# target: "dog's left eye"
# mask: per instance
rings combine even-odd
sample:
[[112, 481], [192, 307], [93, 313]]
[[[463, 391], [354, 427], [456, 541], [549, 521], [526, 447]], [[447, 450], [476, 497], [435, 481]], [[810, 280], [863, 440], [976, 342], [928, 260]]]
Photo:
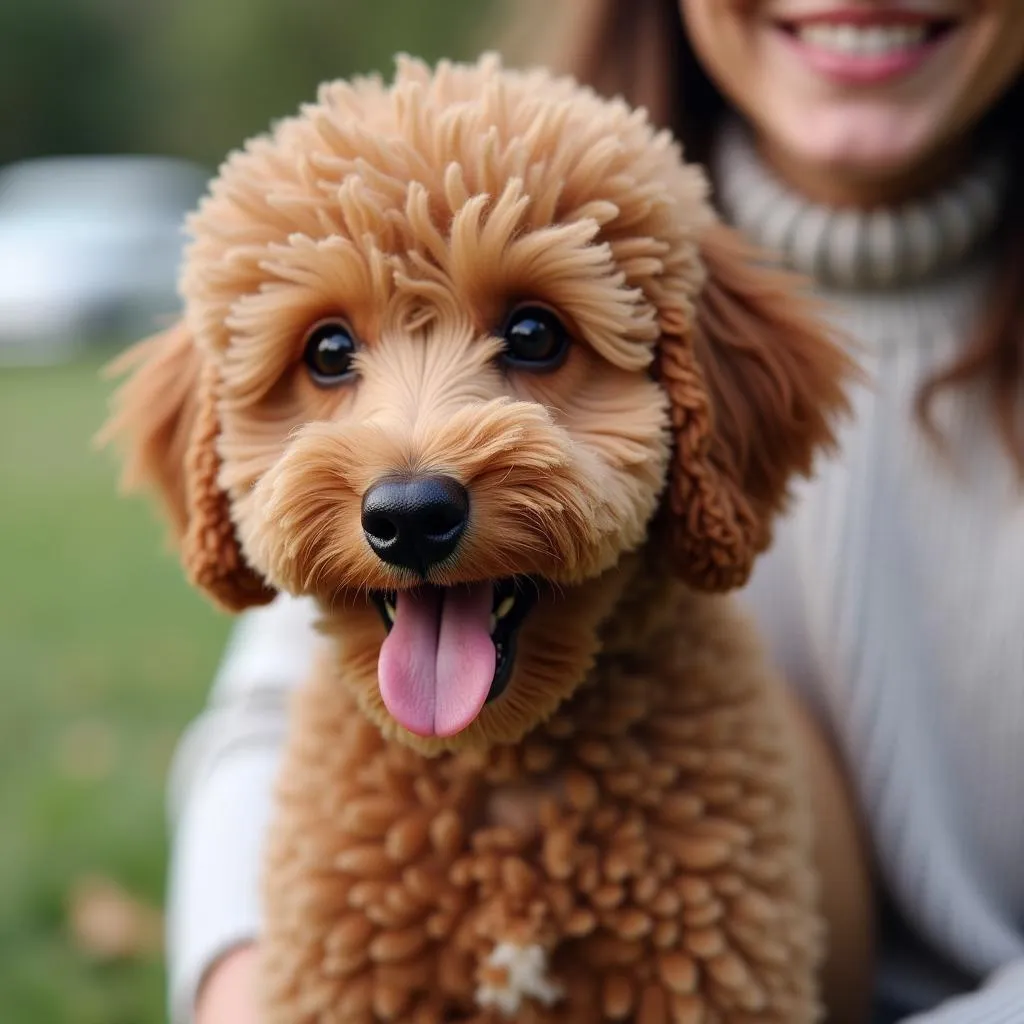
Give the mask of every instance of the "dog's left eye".
[[312, 329], [306, 341], [303, 359], [316, 383], [329, 386], [338, 384], [349, 378], [353, 372], [353, 359], [357, 349], [357, 345], [352, 332], [347, 325], [339, 321], [330, 321], [320, 323]]
[[564, 363], [569, 347], [569, 334], [563, 323], [555, 313], [546, 307], [534, 305], [524, 305], [514, 310], [505, 323], [502, 333], [505, 343], [504, 362], [511, 367], [534, 372], [555, 370]]

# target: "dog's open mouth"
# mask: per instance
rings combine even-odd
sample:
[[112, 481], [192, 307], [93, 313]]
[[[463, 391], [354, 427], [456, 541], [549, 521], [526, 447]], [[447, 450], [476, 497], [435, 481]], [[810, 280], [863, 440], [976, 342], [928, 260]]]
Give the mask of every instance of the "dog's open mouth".
[[524, 578], [482, 582], [451, 587], [422, 586], [396, 591], [375, 592], [371, 595], [389, 632], [381, 648], [378, 672], [381, 696], [391, 715], [407, 730], [419, 736], [451, 736], [470, 726], [487, 702], [500, 696], [507, 686], [514, 666], [518, 633], [537, 597], [536, 583]]

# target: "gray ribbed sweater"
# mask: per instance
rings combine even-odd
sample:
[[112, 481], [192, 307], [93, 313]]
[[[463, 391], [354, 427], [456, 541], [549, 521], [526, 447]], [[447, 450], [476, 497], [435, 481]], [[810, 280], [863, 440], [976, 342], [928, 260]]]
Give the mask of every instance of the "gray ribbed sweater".
[[[891, 1005], [929, 1009], [926, 1024], [1010, 1024], [1024, 1019], [1024, 502], [984, 412], [983, 397], [972, 391], [943, 396], [936, 410], [950, 441], [952, 463], [944, 463], [913, 422], [913, 395], [922, 378], [959, 351], [975, 319], [989, 274], [984, 243], [998, 212], [1002, 186], [999, 162], [983, 162], [945, 192], [906, 210], [866, 214], [817, 208], [786, 192], [760, 165], [741, 130], [735, 127], [723, 135], [714, 172], [724, 210], [739, 227], [818, 279], [844, 327], [863, 345], [862, 360], [874, 381], [855, 395], [856, 417], [845, 433], [842, 454], [799, 490], [799, 500], [745, 593], [783, 667], [833, 733], [848, 761], [868, 819], [884, 882], [917, 941], [885, 942], [881, 986]], [[304, 674], [316, 645], [307, 604], [284, 598], [242, 619], [220, 672], [209, 707], [181, 743], [172, 781], [173, 851], [169, 930], [172, 1020], [188, 1022], [198, 978], [220, 952], [257, 934], [260, 849], [282, 740], [287, 693]]]
[[800, 487], [796, 504], [745, 594], [783, 667], [831, 730], [846, 757], [864, 807], [881, 873], [894, 906], [917, 941], [885, 935], [882, 987], [892, 1002], [925, 1007], [1004, 969], [984, 992], [945, 1008], [936, 1020], [994, 1024], [1024, 1020], [1024, 495], [986, 411], [986, 396], [980, 387], [941, 396], [935, 416], [950, 445], [945, 461], [914, 420], [914, 399], [921, 382], [956, 357], [977, 320], [992, 270], [986, 245], [1006, 186], [1002, 162], [984, 158], [942, 193], [903, 209], [866, 213], [817, 207], [787, 192], [758, 160], [745, 132], [735, 124], [722, 136], [714, 165], [719, 199], [727, 217], [752, 238], [781, 253], [789, 264], [816, 277], [842, 328], [856, 340], [871, 382], [855, 394], [855, 417], [844, 433], [840, 457], [821, 465], [814, 480]]

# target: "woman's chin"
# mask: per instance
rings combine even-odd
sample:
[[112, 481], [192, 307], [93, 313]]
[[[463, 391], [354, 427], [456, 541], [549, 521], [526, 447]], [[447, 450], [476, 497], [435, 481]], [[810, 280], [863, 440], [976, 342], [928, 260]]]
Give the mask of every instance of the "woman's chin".
[[941, 146], [939, 125], [941, 120], [926, 112], [912, 112], [863, 104], [856, 107], [845, 105], [840, 109], [795, 110], [787, 119], [775, 118], [773, 124], [759, 126], [763, 154], [782, 179], [811, 198], [828, 203], [864, 203], [895, 202], [939, 184], [945, 175], [953, 172], [954, 148]]

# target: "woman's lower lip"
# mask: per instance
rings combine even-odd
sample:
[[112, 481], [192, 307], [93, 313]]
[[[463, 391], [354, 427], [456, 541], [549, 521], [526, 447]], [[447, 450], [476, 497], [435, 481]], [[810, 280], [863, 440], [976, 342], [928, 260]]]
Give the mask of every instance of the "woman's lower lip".
[[839, 84], [878, 84], [909, 75], [916, 71], [940, 49], [952, 33], [948, 32], [935, 39], [906, 48], [884, 53], [848, 53], [806, 42], [794, 33], [779, 28], [778, 33], [786, 45], [814, 72]]

